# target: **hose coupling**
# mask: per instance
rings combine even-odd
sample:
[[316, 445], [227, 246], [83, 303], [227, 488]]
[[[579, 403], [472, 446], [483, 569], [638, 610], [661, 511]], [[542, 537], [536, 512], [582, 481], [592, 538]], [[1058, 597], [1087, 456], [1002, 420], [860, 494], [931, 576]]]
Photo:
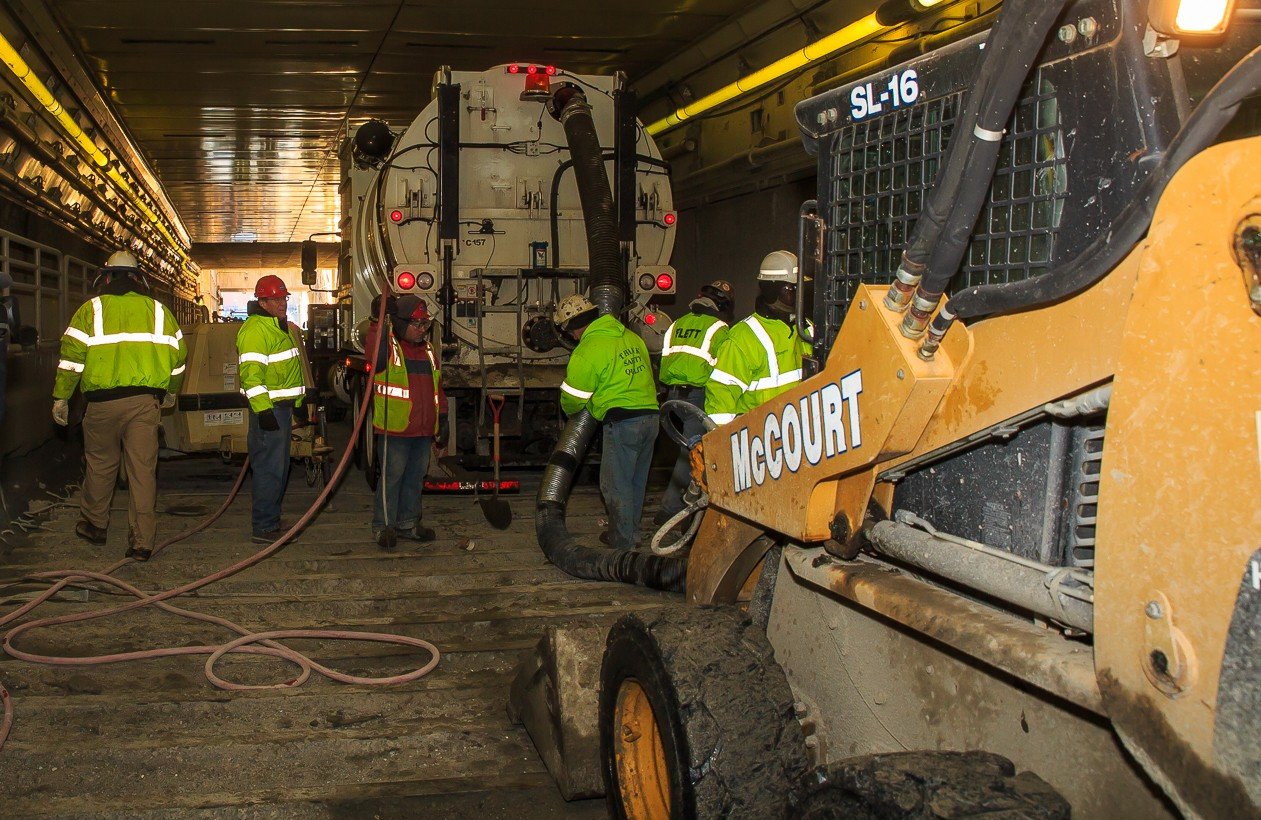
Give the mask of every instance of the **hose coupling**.
[[935, 357], [936, 353], [940, 346], [942, 340], [955, 320], [955, 316], [951, 311], [948, 301], [932, 321], [928, 328], [927, 334], [918, 351], [919, 358], [925, 361], [932, 361]]
[[906, 310], [911, 301], [913, 294], [921, 279], [921, 275], [908, 270], [905, 258], [897, 270], [895, 279], [885, 295], [884, 304], [887, 309], [893, 312], [900, 313]]
[[942, 293], [929, 294], [921, 289], [917, 290], [910, 307], [900, 326], [901, 334], [909, 339], [916, 340], [922, 337], [941, 298]]

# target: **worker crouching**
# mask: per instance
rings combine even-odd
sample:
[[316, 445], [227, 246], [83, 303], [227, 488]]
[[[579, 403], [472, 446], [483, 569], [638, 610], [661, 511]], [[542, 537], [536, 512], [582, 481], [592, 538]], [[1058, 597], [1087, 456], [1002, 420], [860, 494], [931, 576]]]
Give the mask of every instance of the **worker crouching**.
[[436, 537], [433, 529], [422, 525], [422, 492], [433, 446], [445, 447], [448, 436], [447, 400], [440, 383], [440, 369], [428, 336], [432, 323], [425, 301], [407, 294], [397, 299], [389, 313], [385, 339], [377, 340], [382, 328], [373, 326], [367, 335], [366, 350], [372, 356], [375, 350], [373, 419], [380, 469], [372, 525], [374, 541], [383, 549], [393, 549], [400, 537], [428, 543]]
[[156, 469], [161, 408], [173, 407], [185, 368], [186, 350], [181, 332], [171, 312], [149, 295], [149, 285], [132, 253], [120, 250], [111, 256], [95, 283], [100, 295], [84, 303], [74, 314], [61, 340], [60, 357], [53, 393], [53, 419], [63, 427], [69, 423], [69, 397], [80, 386], [88, 405], [83, 422], [85, 470], [80, 519], [75, 530], [78, 536], [98, 546], [106, 542], [110, 509], [120, 462], [125, 463], [129, 492], [129, 528], [127, 556], [143, 562], [151, 556], [155, 540]]
[[579, 343], [570, 356], [560, 396], [561, 409], [569, 416], [585, 408], [603, 424], [603, 445], [599, 484], [609, 515], [610, 530], [605, 541], [618, 550], [636, 548], [645, 492], [658, 426], [658, 408], [655, 383], [645, 342], [610, 314], [599, 316], [594, 303], [578, 293], [562, 300], [555, 313], [556, 324]]
[[[666, 332], [660, 364], [660, 382], [668, 388], [668, 399], [683, 401], [704, 411], [705, 389], [717, 360], [717, 352], [726, 340], [734, 308], [732, 286], [727, 281], [717, 280], [702, 288], [697, 297], [689, 305], [689, 312], [674, 322]], [[683, 493], [692, 481], [689, 451], [681, 447], [654, 523], [661, 525], [684, 509]], [[682, 432], [689, 440], [702, 435], [705, 428], [700, 419], [690, 416], [683, 420]]]
[[289, 330], [286, 315], [289, 292], [280, 277], [269, 275], [260, 278], [255, 287], [256, 300], [248, 303], [248, 316], [237, 336], [240, 386], [250, 405], [248, 444], [252, 470], [252, 539], [259, 543], [270, 543], [278, 539], [290, 526], [281, 520], [281, 507], [287, 484], [290, 461], [290, 440], [294, 409], [302, 404], [305, 391], [299, 350]]

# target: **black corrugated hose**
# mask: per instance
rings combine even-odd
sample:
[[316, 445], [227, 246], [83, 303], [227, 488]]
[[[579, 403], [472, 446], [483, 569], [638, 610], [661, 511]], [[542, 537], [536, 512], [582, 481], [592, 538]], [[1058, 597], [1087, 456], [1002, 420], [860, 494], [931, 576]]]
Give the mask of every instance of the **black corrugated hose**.
[[571, 85], [564, 85], [556, 91], [549, 105], [549, 111], [564, 127], [579, 192], [587, 236], [589, 267], [589, 296], [601, 314], [620, 314], [627, 298], [627, 288], [616, 231], [616, 217], [611, 188], [605, 166], [603, 154], [591, 115], [591, 108], [581, 90]]
[[[600, 424], [585, 408], [571, 417], [549, 459], [536, 500], [536, 535], [541, 549], [550, 562], [571, 576], [592, 580], [618, 581], [680, 593], [685, 589], [686, 560], [626, 550], [614, 550], [583, 546], [566, 530], [565, 510], [574, 477]], [[619, 315], [626, 301], [626, 284], [619, 253], [612, 196], [601, 149], [585, 96], [573, 86], [564, 86], [555, 93], [548, 109], [564, 125], [583, 208], [590, 262], [590, 296], [601, 314]]]
[[617, 581], [674, 592], [683, 592], [686, 574], [686, 559], [655, 555], [629, 550], [616, 550], [583, 546], [566, 530], [565, 509], [574, 476], [600, 423], [585, 409], [570, 418], [546, 467], [537, 499], [536, 532], [541, 549], [551, 563], [572, 576], [592, 580]]
[[1028, 309], [1057, 301], [1082, 291], [1102, 278], [1118, 264], [1146, 234], [1163, 191], [1176, 172], [1190, 159], [1213, 143], [1246, 98], [1261, 92], [1261, 46], [1248, 54], [1220, 79], [1191, 114], [1170, 144], [1164, 156], [1111, 226], [1075, 258], [1053, 275], [1045, 275], [1007, 284], [973, 287], [961, 291], [949, 299], [947, 309], [958, 319], [976, 319], [993, 314]]

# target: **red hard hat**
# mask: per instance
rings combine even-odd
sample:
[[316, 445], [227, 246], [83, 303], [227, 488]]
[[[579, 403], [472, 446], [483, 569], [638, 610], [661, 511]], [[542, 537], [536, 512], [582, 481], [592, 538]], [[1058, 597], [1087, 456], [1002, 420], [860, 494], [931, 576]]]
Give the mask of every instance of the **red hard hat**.
[[397, 315], [410, 320], [430, 320], [431, 316], [428, 310], [426, 301], [412, 294], [406, 294], [398, 298]]
[[274, 298], [290, 295], [283, 280], [279, 277], [275, 275], [267, 275], [260, 278], [257, 282], [255, 286], [254, 294], [256, 298]]

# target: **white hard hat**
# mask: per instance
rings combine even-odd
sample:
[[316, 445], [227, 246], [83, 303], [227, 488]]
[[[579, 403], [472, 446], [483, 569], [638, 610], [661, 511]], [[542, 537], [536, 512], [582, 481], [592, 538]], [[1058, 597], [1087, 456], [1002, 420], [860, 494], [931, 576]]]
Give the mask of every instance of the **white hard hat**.
[[596, 307], [584, 294], [572, 294], [561, 301], [554, 312], [554, 322], [563, 330], [569, 330], [569, 323], [574, 319], [588, 312], [596, 312]]
[[111, 268], [139, 270], [138, 260], [131, 252], [124, 250], [119, 250], [112, 254], [106, 263], [105, 267]]
[[783, 250], [776, 250], [766, 255], [762, 260], [757, 280], [766, 281], [784, 282], [796, 284], [799, 280], [798, 261], [796, 255], [789, 251]]

